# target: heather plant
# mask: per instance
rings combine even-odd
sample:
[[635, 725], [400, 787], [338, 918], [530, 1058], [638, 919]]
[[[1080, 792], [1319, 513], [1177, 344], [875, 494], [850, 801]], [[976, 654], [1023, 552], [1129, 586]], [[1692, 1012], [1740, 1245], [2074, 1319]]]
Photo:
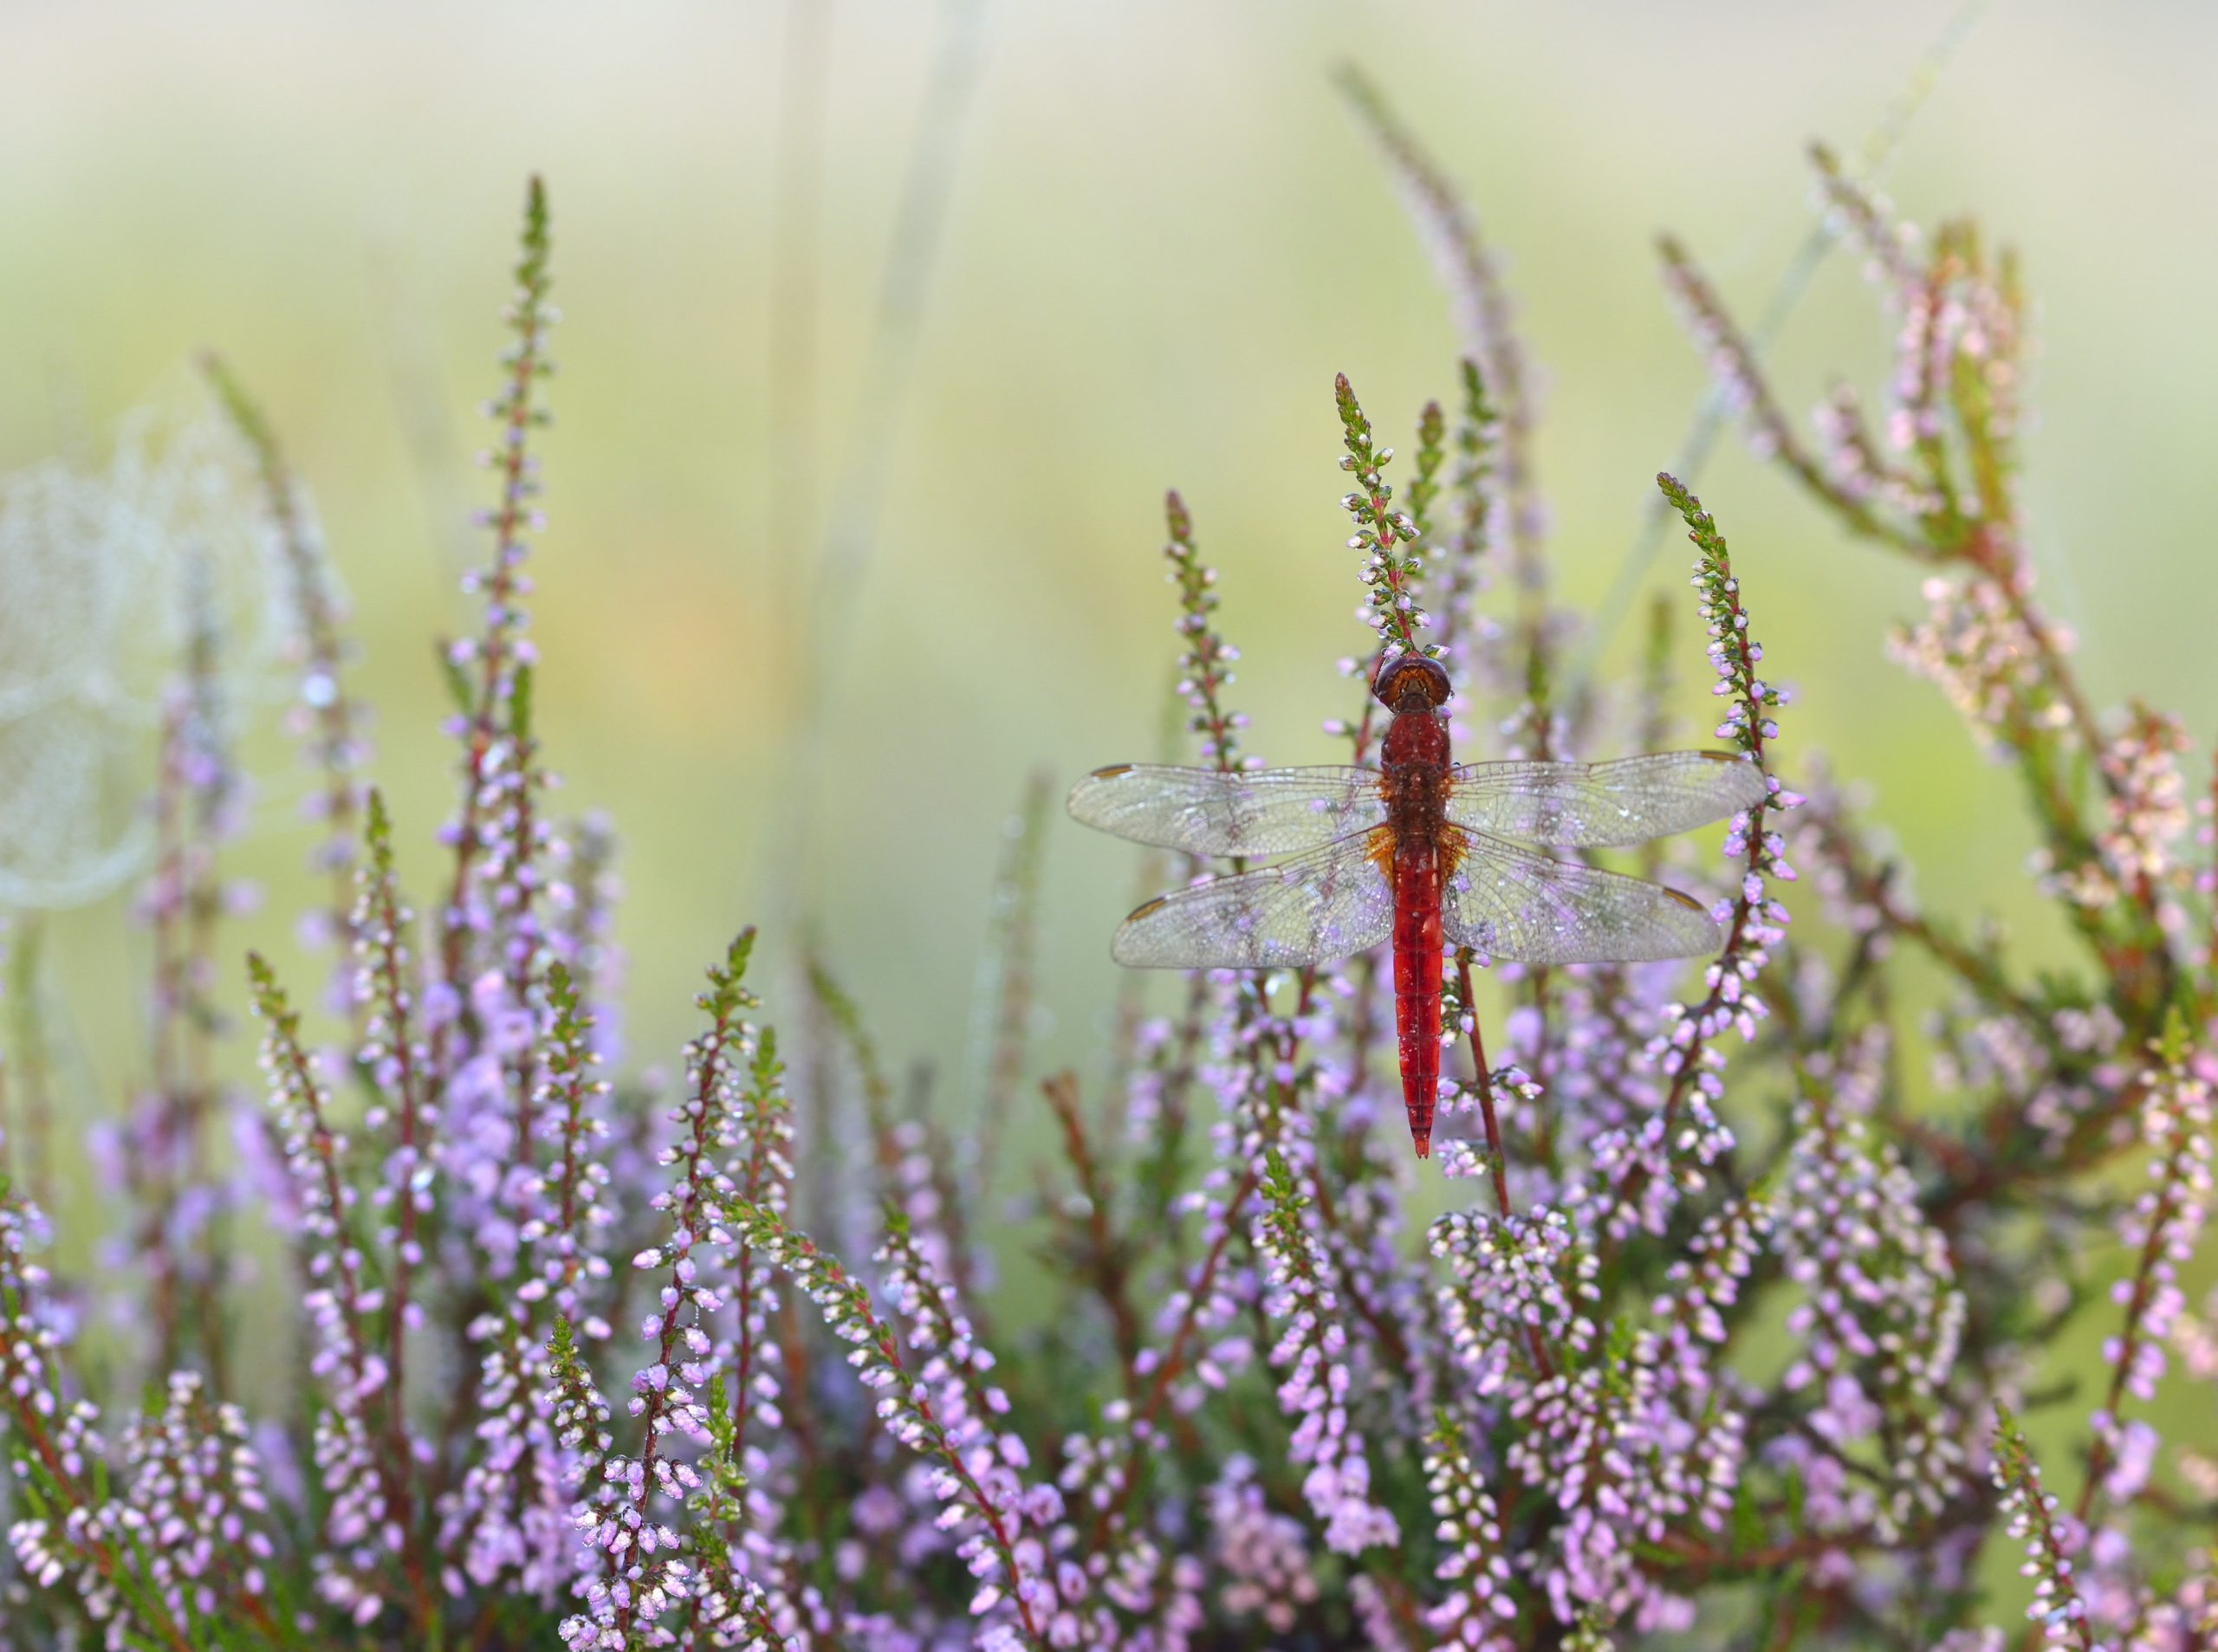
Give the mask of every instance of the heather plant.
[[[1111, 1071], [1043, 1079], [1056, 1163], [1027, 1227], [976, 1221], [997, 1142], [961, 1142], [891, 1083], [860, 1005], [820, 957], [792, 1001], [769, 1001], [747, 929], [710, 969], [680, 1069], [659, 1084], [606, 1072], [615, 987], [608, 828], [553, 811], [531, 691], [540, 662], [526, 620], [554, 314], [546, 198], [531, 187], [494, 424], [481, 622], [447, 651], [457, 784], [440, 883], [421, 913], [403, 888], [348, 675], [346, 623], [302, 487], [242, 385], [212, 366], [294, 593], [299, 721], [333, 897], [314, 916], [340, 962], [332, 1002], [224, 943], [221, 871], [239, 796], [204, 631], [185, 652], [165, 721], [147, 922], [158, 935], [154, 1081], [126, 1113], [126, 1268], [60, 1279], [41, 1261], [48, 1220], [21, 1178], [0, 1199], [0, 1408], [10, 1457], [8, 1643], [146, 1649], [745, 1647], [792, 1649], [1819, 1647], [2180, 1652], [2218, 1643], [2218, 1438], [2158, 1428], [2160, 1386], [2208, 1400], [2218, 1382], [2218, 1300], [2189, 1298], [2209, 1179], [2218, 917], [2208, 798], [2195, 841], [2177, 717], [2092, 708], [2027, 563], [2015, 448], [2025, 330], [2016, 270], [1963, 224], [1922, 237], [1822, 154], [1821, 197], [1900, 328], [1880, 414], [1837, 390], [1802, 437], [1690, 256], [1667, 245], [1665, 278], [1757, 446], [1857, 534], [1929, 567], [1925, 612], [1890, 644], [2024, 782], [2040, 882], [2079, 949], [2069, 968], [2033, 969], [1999, 930], [1921, 900], [1870, 818], [1795, 741], [1761, 631], [1767, 547], [1740, 547], [1681, 480], [1657, 478], [1695, 552], [1689, 580], [1725, 743], [1767, 776], [1713, 862], [1683, 842], [1639, 850], [1641, 870], [1702, 893], [1726, 939], [1706, 963], [1493, 968], [1453, 955], [1435, 1161], [1414, 1161], [1399, 1127], [1390, 980], [1377, 957], [1280, 974], [1196, 973], [1158, 1005], [1124, 997]], [[1662, 606], [1637, 676], [1598, 685], [1566, 668], [1581, 621], [1553, 601], [1531, 436], [1539, 411], [1493, 259], [1450, 186], [1367, 90], [1359, 99], [1449, 284], [1462, 349], [1403, 468], [1345, 377], [1332, 388], [1365, 648], [1435, 651], [1462, 688], [1461, 748], [1558, 760], [1665, 744], [1676, 629]], [[1181, 735], [1205, 764], [1250, 767], [1222, 593], [1184, 501], [1166, 503]], [[1018, 1105], [1044, 811], [1034, 801], [1005, 868], [989, 1118]], [[233, 1339], [242, 1228], [274, 1228], [299, 1308], [287, 1400], [255, 1415]], [[990, 1281], [1005, 1245], [1033, 1247], [1053, 1282], [1048, 1312], [1013, 1328]], [[262, 1027], [263, 1096], [249, 1105], [217, 1079], [225, 1006], [245, 1002]], [[2104, 1339], [2096, 1392], [2062, 1380], [2053, 1350], [2083, 1322]], [[1371, 698], [1328, 732], [1375, 757]], [[1947, 982], [1924, 1012], [1911, 962]]]

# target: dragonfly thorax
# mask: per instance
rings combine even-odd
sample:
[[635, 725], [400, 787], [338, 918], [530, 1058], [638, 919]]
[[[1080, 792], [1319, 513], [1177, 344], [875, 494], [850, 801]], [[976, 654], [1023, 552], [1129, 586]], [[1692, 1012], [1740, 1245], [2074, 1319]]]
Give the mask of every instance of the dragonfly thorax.
[[1398, 690], [1379, 753], [1388, 826], [1403, 853], [1412, 844], [1430, 844], [1443, 838], [1444, 809], [1453, 782], [1449, 721], [1440, 704], [1446, 696], [1446, 675], [1434, 661], [1405, 655], [1409, 663], [1391, 686]]
[[1445, 716], [1423, 703], [1412, 704], [1405, 701], [1389, 724], [1380, 750], [1381, 767], [1388, 773], [1417, 769], [1437, 771], [1437, 782], [1444, 787], [1449, 781], [1450, 758], [1449, 729]]

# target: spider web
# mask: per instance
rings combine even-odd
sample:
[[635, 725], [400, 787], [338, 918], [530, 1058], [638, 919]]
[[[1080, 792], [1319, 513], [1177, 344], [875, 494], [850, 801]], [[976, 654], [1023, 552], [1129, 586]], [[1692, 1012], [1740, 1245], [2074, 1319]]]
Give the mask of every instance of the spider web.
[[114, 452], [105, 468], [56, 457], [0, 477], [0, 907], [48, 908], [79, 904], [106, 895], [144, 864], [150, 836], [143, 803], [155, 759], [165, 693], [195, 627], [213, 625], [221, 638], [223, 690], [236, 703], [267, 700], [282, 690], [292, 629], [282, 550], [261, 504], [250, 454], [196, 375], [181, 370], [120, 422]]

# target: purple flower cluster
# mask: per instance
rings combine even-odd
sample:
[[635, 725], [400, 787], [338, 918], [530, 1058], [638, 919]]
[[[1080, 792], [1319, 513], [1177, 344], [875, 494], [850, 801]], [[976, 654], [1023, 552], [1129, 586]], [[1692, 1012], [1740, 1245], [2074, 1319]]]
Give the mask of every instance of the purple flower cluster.
[[1352, 1379], [1343, 1311], [1332, 1286], [1323, 1247], [1304, 1221], [1305, 1196], [1299, 1191], [1283, 1152], [1273, 1149], [1262, 1182], [1264, 1211], [1252, 1241], [1264, 1273], [1266, 1317], [1285, 1328], [1268, 1358], [1279, 1376], [1278, 1403], [1295, 1426], [1286, 1447], [1290, 1463], [1307, 1467], [1302, 1493], [1332, 1551], [1355, 1555], [1375, 1545], [1392, 1545], [1399, 1536], [1395, 1517], [1372, 1499], [1371, 1472], [1361, 1436], [1352, 1427], [1347, 1399]]
[[267, 1027], [262, 1055], [279, 1140], [292, 1182], [305, 1292], [301, 1302], [312, 1334], [307, 1368], [328, 1403], [315, 1424], [315, 1463], [331, 1508], [324, 1530], [333, 1546], [317, 1557], [326, 1596], [366, 1623], [384, 1603], [373, 1582], [379, 1553], [399, 1546], [397, 1465], [383, 1426], [397, 1411], [392, 1368], [377, 1332], [389, 1299], [369, 1275], [358, 1212], [360, 1192], [343, 1168], [351, 1143], [334, 1121], [332, 1098], [300, 1036], [300, 1021], [265, 962], [250, 959], [258, 1007]]
[[1519, 1615], [1497, 1508], [1452, 1418], [1444, 1413], [1430, 1438], [1425, 1462], [1431, 1511], [1439, 1519], [1434, 1533], [1444, 1548], [1434, 1575], [1451, 1588], [1426, 1614], [1425, 1623], [1444, 1646], [1470, 1648], [1475, 1652], [1504, 1652], [1516, 1644], [1510, 1628]]
[[1815, 1530], [1871, 1531], [1890, 1539], [1946, 1508], [1963, 1477], [1966, 1419], [1955, 1413], [1949, 1392], [1968, 1311], [1943, 1238], [1921, 1215], [1917, 1185], [1890, 1144], [1871, 1143], [1869, 1124], [1885, 1041], [1875, 1032], [1846, 1052], [1841, 1063], [1813, 1064], [1772, 1219], [1782, 1268], [1803, 1295], [1788, 1318], [1797, 1356], [1780, 1379], [1785, 1390], [1809, 1396], [1808, 1430], [1827, 1449], [1808, 1454], [1795, 1441], [1780, 1442], [1785, 1460], [1799, 1460], [1810, 1494], [1805, 1517]]
[[669, 1183], [652, 1202], [671, 1226], [668, 1239], [638, 1254], [632, 1265], [658, 1280], [651, 1308], [639, 1329], [649, 1361], [632, 1373], [628, 1412], [638, 1422], [638, 1451], [611, 1451], [581, 1472], [591, 1485], [572, 1519], [600, 1560], [581, 1587], [587, 1609], [563, 1623], [562, 1637], [569, 1647], [626, 1648], [638, 1636], [668, 1644], [661, 1617], [691, 1594], [693, 1572], [669, 1513], [703, 1489], [692, 1454], [713, 1440], [707, 1387], [729, 1355], [717, 1335], [728, 1294], [726, 1254], [734, 1244], [723, 1212], [736, 1189], [728, 1165], [741, 1144], [736, 1094], [757, 1034], [740, 1013], [760, 1003], [743, 983], [755, 936], [750, 930], [738, 938], [699, 1003], [710, 1025], [686, 1050], [685, 1098], [671, 1118], [678, 1137], [663, 1153]]

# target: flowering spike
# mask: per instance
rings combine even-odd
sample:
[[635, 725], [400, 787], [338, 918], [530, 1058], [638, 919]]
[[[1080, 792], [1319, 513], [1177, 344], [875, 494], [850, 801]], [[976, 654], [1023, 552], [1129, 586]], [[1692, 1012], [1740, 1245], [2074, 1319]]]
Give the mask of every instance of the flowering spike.
[[1431, 652], [1417, 643], [1416, 632], [1427, 623], [1427, 615], [1416, 604], [1415, 581], [1422, 569], [1411, 549], [1417, 538], [1417, 524], [1409, 511], [1392, 509], [1392, 489], [1382, 476], [1393, 450], [1376, 445], [1372, 430], [1345, 373], [1335, 378], [1335, 397], [1346, 452], [1340, 467], [1353, 475], [1356, 486], [1341, 501], [1356, 528], [1348, 545], [1364, 554], [1359, 576], [1368, 593], [1367, 623], [1379, 634], [1380, 659], [1404, 651]]
[[305, 489], [293, 470], [264, 412], [222, 359], [210, 353], [200, 362], [226, 413], [252, 456], [263, 503], [285, 565], [301, 659], [298, 710], [308, 755], [318, 778], [315, 813], [323, 835], [311, 858], [334, 880], [328, 917], [334, 941], [344, 944], [353, 896], [354, 823], [363, 801], [360, 774], [366, 763], [366, 713], [347, 695], [343, 674], [350, 655], [346, 632], [349, 617]]
[[548, 205], [543, 185], [535, 176], [529, 180], [509, 324], [517, 341], [505, 355], [506, 378], [502, 392], [484, 410], [497, 430], [497, 445], [484, 459], [497, 478], [497, 501], [487, 520], [494, 541], [490, 567], [469, 584], [483, 596], [483, 621], [477, 636], [454, 645], [449, 655], [464, 710], [455, 728], [463, 742], [463, 781], [458, 816], [449, 830], [456, 857], [451, 890], [442, 923], [441, 979], [459, 990], [471, 969], [471, 937], [489, 926], [482, 861], [495, 852], [503, 836], [496, 816], [500, 801], [528, 786], [517, 748], [529, 742], [529, 669], [534, 650], [524, 636], [526, 531], [538, 526], [539, 468], [529, 437], [552, 420], [543, 399], [543, 384], [554, 369], [546, 354], [546, 335], [557, 318], [548, 297], [551, 283]]
[[2033, 1598], [2026, 1613], [2050, 1645], [2073, 1645], [2081, 1652], [2098, 1652], [2087, 1605], [2073, 1582], [2074, 1565], [2064, 1532], [2059, 1500], [2043, 1491], [2039, 1467], [2009, 1408], [1997, 1402], [1994, 1441], [1994, 1481], [2001, 1493], [2001, 1505], [2010, 1535], [2023, 1543], [2028, 1558], [2026, 1572], [2034, 1579]]
[[1180, 615], [1177, 625], [1184, 644], [1178, 664], [1178, 695], [1191, 709], [1187, 728], [1197, 736], [1200, 758], [1210, 766], [1227, 771], [1242, 767], [1238, 752], [1238, 732], [1247, 719], [1225, 707], [1222, 691], [1235, 680], [1229, 666], [1240, 658], [1238, 652], [1217, 631], [1212, 617], [1220, 602], [1215, 590], [1216, 570], [1202, 563], [1194, 536], [1192, 518], [1178, 493], [1171, 491], [1164, 501], [1169, 538], [1164, 552], [1172, 566], [1171, 578], [1178, 588]]

